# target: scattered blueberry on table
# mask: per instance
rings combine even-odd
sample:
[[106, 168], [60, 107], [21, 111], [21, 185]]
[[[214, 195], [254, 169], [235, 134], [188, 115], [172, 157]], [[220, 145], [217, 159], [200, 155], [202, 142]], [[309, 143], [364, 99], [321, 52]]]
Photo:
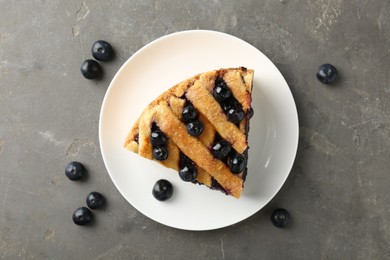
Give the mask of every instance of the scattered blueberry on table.
[[97, 79], [101, 77], [103, 73], [103, 71], [100, 65], [96, 60], [101, 61], [108, 61], [114, 58], [114, 52], [112, 46], [107, 42], [103, 40], [97, 40], [99, 41], [94, 42], [91, 48], [92, 56], [97, 60], [90, 59], [84, 60], [80, 68], [82, 74], [85, 78], [90, 79]]
[[108, 61], [112, 59], [114, 55], [114, 52], [112, 46], [107, 42], [103, 40], [99, 40], [95, 42], [94, 42], [91, 49], [92, 55], [96, 60], [101, 61]]
[[89, 193], [86, 199], [86, 203], [89, 208], [92, 209], [97, 209], [102, 207], [105, 203], [105, 199], [103, 195], [100, 193], [95, 191], [90, 193]]
[[82, 64], [80, 68], [80, 70], [83, 76], [88, 79], [96, 79], [102, 76], [102, 71], [101, 67], [97, 61], [90, 59], [86, 59]]
[[323, 64], [318, 68], [317, 73], [317, 79], [321, 82], [325, 84], [331, 84], [336, 78], [338, 74], [337, 69], [331, 64]]
[[278, 208], [274, 210], [271, 215], [271, 220], [274, 226], [275, 226], [279, 228], [283, 228], [287, 226], [288, 225], [290, 216], [288, 211], [285, 209], [282, 208]]
[[84, 207], [80, 207], [75, 210], [72, 217], [73, 221], [76, 225], [83, 226], [87, 225], [88, 224], [92, 221], [93, 217], [93, 215], [91, 211], [88, 208]]
[[[107, 42], [103, 40], [99, 40], [94, 42], [91, 49], [92, 56], [97, 60], [89, 59], [85, 59], [81, 65], [80, 70], [83, 76], [88, 79], [97, 79], [101, 77], [103, 73], [103, 71], [100, 65], [96, 60], [101, 61], [107, 61], [111, 60], [114, 56], [114, 51], [111, 45]], [[89, 193], [86, 199], [86, 203], [89, 208], [85, 207], [81, 207], [75, 210], [72, 217], [75, 224], [83, 226], [88, 224], [93, 220], [93, 215], [90, 209], [97, 209], [102, 207], [105, 203], [105, 197], [100, 193], [96, 191]], [[73, 181], [81, 179], [85, 176], [86, 170], [82, 163], [74, 161], [67, 165], [65, 169], [65, 173], [68, 178]], [[161, 135], [156, 135], [156, 142], [166, 142], [166, 138], [164, 139], [165, 136]], [[159, 151], [159, 156], [162, 157], [167, 156], [167, 153], [164, 154], [164, 151]]]
[[81, 179], [86, 175], [86, 170], [82, 163], [75, 161], [73, 161], [68, 164], [65, 169], [65, 173], [68, 178], [73, 181]]

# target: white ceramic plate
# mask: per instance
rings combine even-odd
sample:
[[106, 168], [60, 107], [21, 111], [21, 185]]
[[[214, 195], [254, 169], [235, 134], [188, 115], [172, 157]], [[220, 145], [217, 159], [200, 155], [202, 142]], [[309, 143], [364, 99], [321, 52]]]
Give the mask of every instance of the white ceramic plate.
[[[298, 119], [295, 103], [286, 81], [272, 62], [255, 47], [233, 36], [215, 31], [194, 30], [180, 32], [165, 36], [148, 44], [128, 59], [114, 77], [106, 93], [101, 110], [99, 126], [99, 138], [102, 155], [108, 172], [116, 187], [128, 202], [139, 211], [148, 217], [167, 226], [188, 230], [210, 230], [224, 227], [240, 222], [260, 210], [272, 199], [282, 186], [289, 174], [295, 158], [298, 141]], [[166, 168], [155, 162], [147, 160], [124, 149], [123, 144], [128, 132], [145, 107], [160, 94], [175, 84], [198, 73], [225, 67], [237, 67], [244, 66], [255, 70], [253, 97], [254, 116], [251, 121], [249, 143], [250, 147], [247, 179], [241, 199], [237, 199], [209, 189], [207, 187], [181, 181], [176, 172]], [[152, 195], [152, 188], [155, 182], [163, 178], [168, 180], [174, 185], [174, 195], [170, 200], [163, 202], [157, 201]]]

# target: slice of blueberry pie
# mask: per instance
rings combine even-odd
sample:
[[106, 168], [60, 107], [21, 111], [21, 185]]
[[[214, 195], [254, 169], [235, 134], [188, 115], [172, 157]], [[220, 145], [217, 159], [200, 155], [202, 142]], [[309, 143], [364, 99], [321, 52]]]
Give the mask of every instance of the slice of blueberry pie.
[[220, 190], [229, 195], [239, 198], [241, 194], [247, 171], [249, 118], [254, 114], [251, 105], [251, 94], [254, 71], [243, 67], [222, 69], [202, 73], [183, 81], [169, 89], [153, 101], [143, 112], [130, 131], [124, 144], [125, 148], [151, 160], [157, 161], [164, 165], [177, 171], [180, 178], [184, 181], [202, 184], [214, 189]]

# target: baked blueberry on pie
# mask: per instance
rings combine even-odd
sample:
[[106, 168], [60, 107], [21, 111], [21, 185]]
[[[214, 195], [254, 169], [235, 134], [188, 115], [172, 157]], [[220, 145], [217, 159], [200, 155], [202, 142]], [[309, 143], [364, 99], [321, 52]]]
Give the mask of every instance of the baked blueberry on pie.
[[125, 141], [124, 147], [136, 153], [145, 158], [159, 162], [165, 166], [176, 170], [180, 178], [184, 181], [202, 184], [214, 189], [220, 190], [229, 195], [239, 198], [241, 194], [247, 171], [249, 119], [253, 113], [251, 106], [251, 94], [254, 71], [243, 67], [214, 70], [199, 74], [172, 87], [151, 102], [138, 119], [130, 131]]

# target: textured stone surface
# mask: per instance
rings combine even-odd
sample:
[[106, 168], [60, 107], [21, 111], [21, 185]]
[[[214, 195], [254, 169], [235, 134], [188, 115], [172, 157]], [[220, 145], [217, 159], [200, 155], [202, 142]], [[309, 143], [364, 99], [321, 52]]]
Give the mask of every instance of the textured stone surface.
[[[198, 1], [102, 1], [54, 0], [12, 1], [0, 0], [0, 258], [11, 259], [254, 259], [390, 259], [390, 161], [390, 0], [362, 1], [321, 0], [297, 1], [288, 0]], [[276, 64], [289, 83], [297, 104], [300, 122], [300, 140], [297, 157], [290, 176], [280, 192], [264, 209], [248, 219], [231, 227], [208, 232], [187, 232], [163, 226], [143, 216], [123, 199], [111, 181], [104, 167], [98, 144], [98, 120], [101, 103], [110, 80], [126, 59], [144, 45], [161, 36], [177, 31], [197, 28], [223, 31], [244, 39], [258, 48]], [[89, 81], [82, 78], [78, 68], [84, 59], [91, 57], [90, 46], [96, 39], [105, 39], [112, 43], [117, 53], [116, 60], [104, 65], [105, 76], [101, 81]], [[97, 220], [92, 227], [81, 228], [71, 223], [71, 214], [76, 207], [84, 204], [85, 197], [91, 189], [100, 191], [107, 196], [108, 206], [95, 214]], [[89, 169], [87, 182], [70, 183], [63, 175], [64, 166], [71, 160], [81, 160]], [[340, 72], [340, 79], [333, 87], [320, 84], [315, 77], [316, 68], [325, 61], [334, 64]], [[275, 229], [269, 221], [270, 213], [277, 206], [288, 208], [292, 216], [292, 224], [286, 229]]]

